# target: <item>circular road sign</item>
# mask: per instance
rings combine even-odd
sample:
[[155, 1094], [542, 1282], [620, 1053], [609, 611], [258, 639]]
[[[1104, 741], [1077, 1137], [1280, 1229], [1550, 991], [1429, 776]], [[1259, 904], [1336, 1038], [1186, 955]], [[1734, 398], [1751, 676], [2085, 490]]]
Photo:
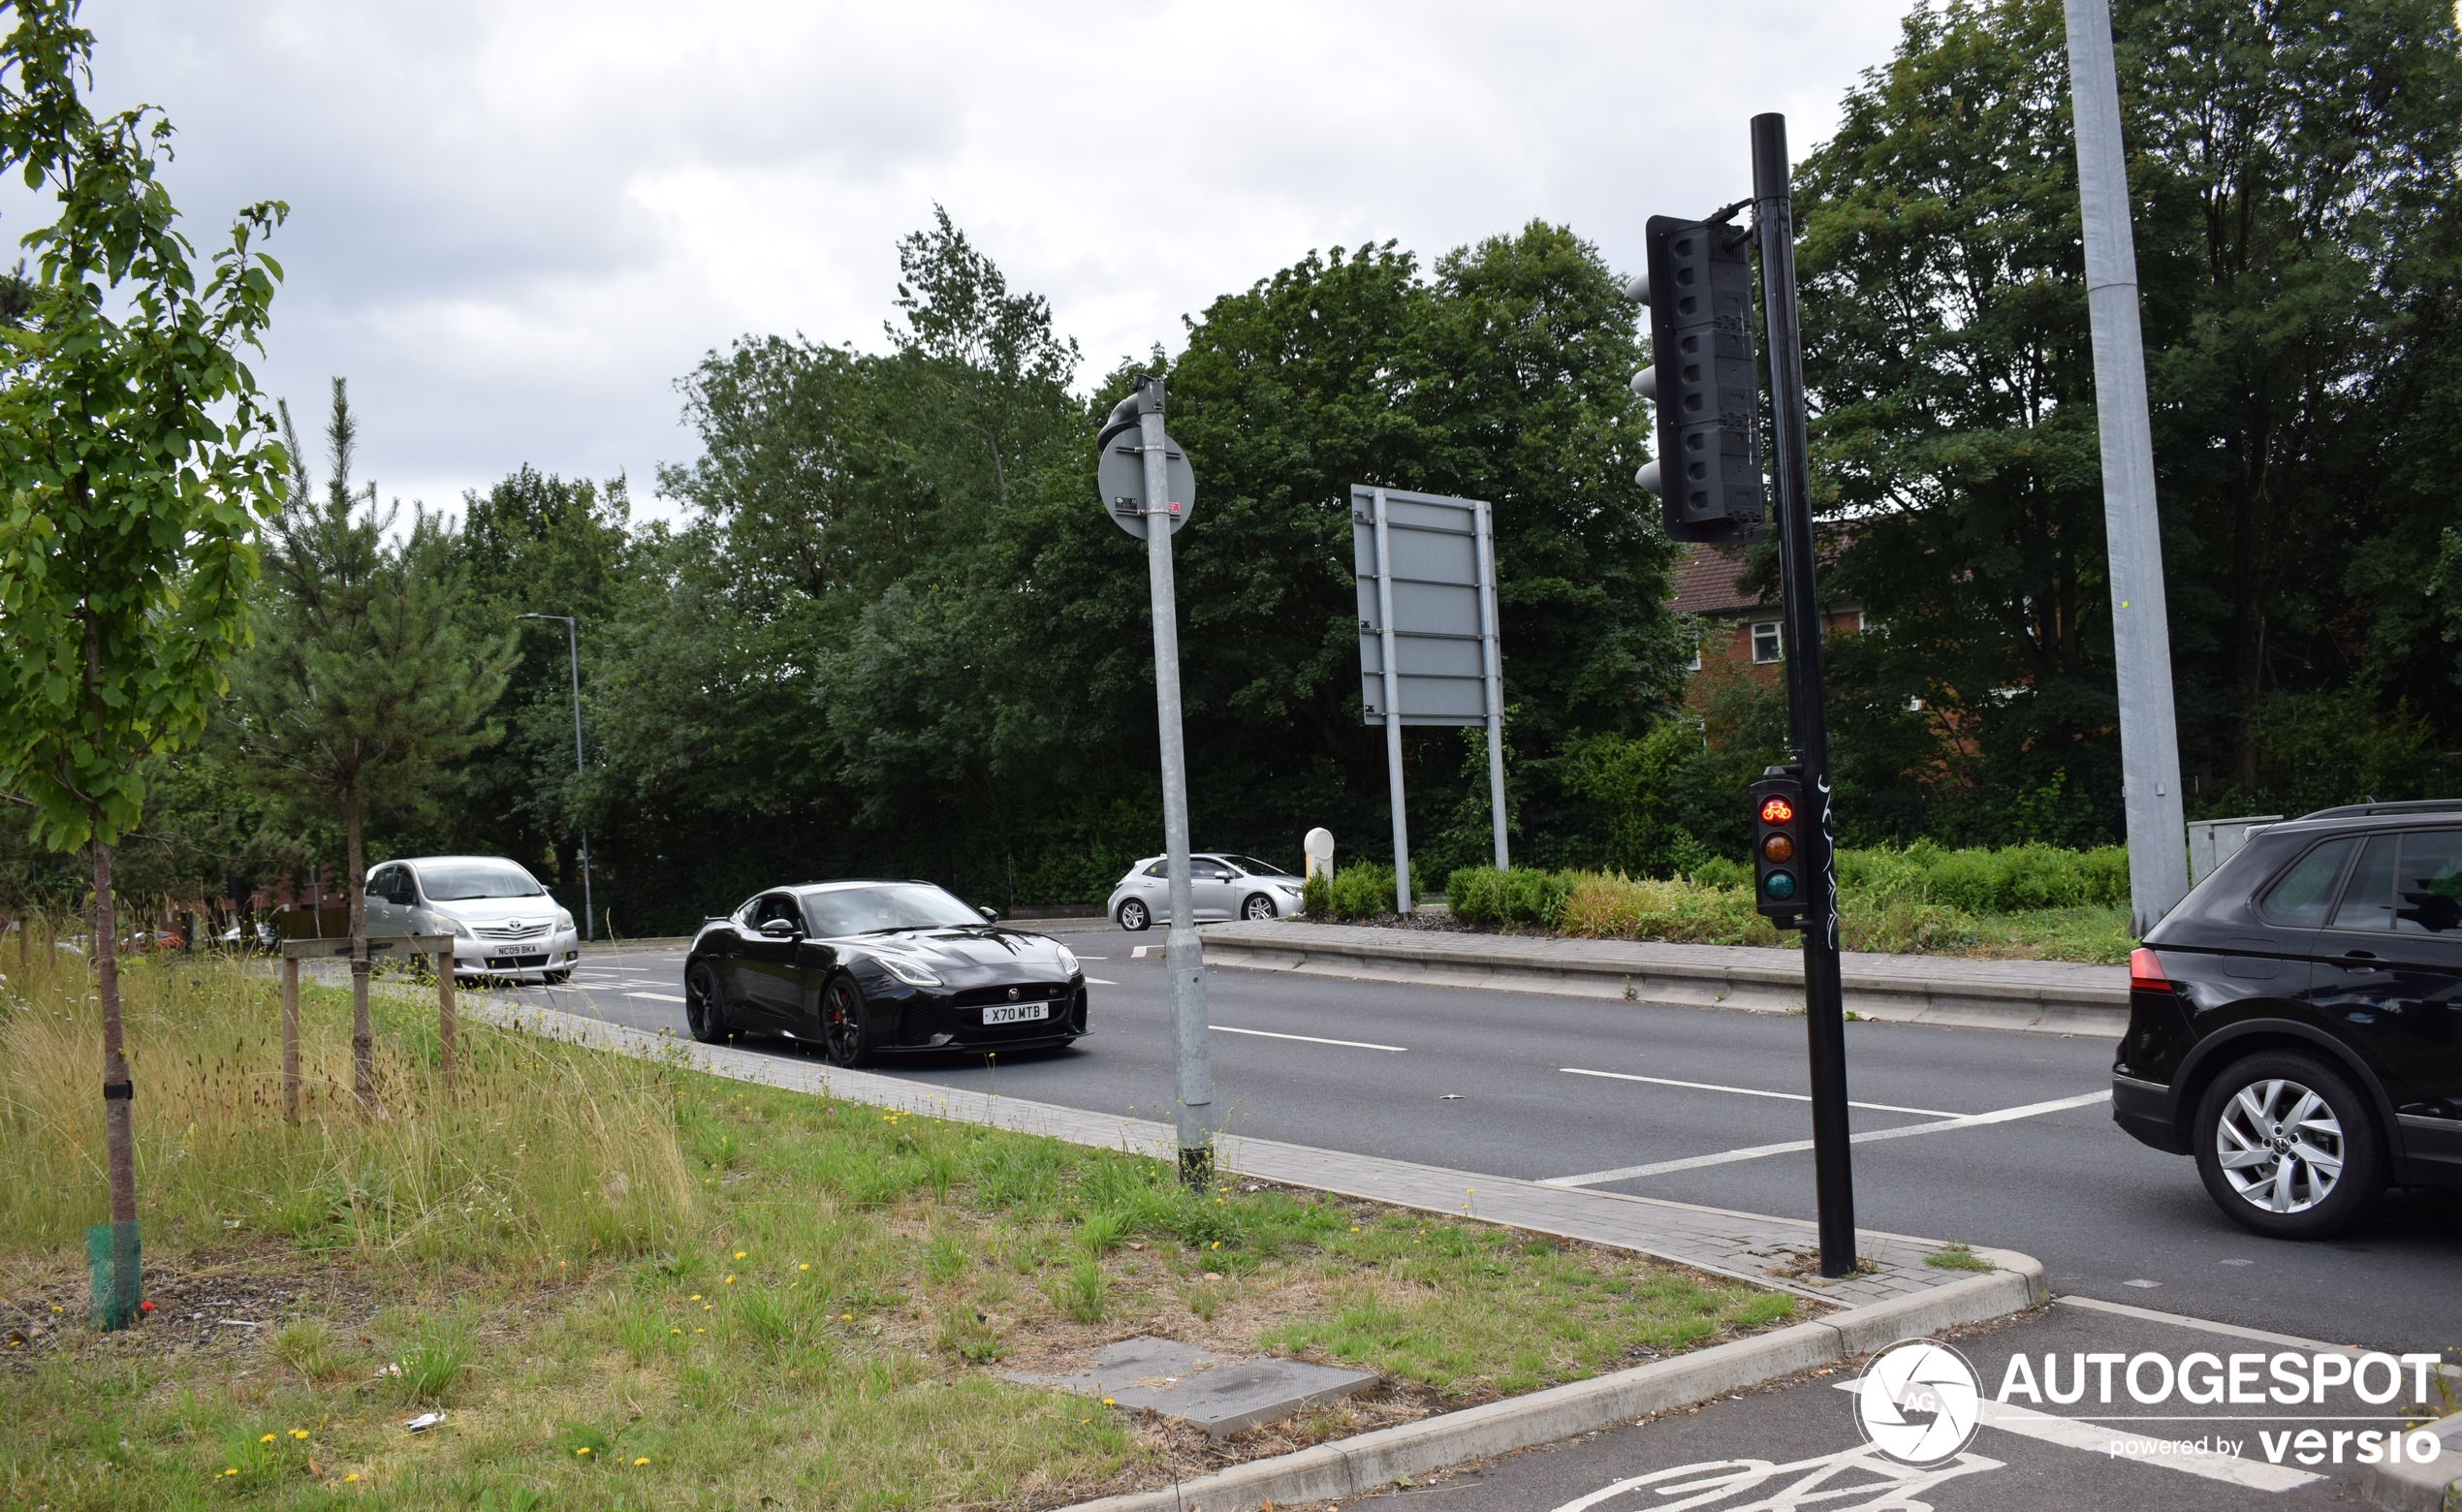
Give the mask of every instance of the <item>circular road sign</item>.
[[[1114, 439], [1098, 460], [1098, 493], [1106, 513], [1128, 534], [1143, 540], [1148, 537], [1145, 461], [1140, 435], [1132, 430]], [[1193, 508], [1194, 490], [1193, 469], [1180, 447], [1166, 436], [1164, 440], [1169, 496], [1160, 507], [1170, 511], [1173, 534], [1184, 526]]]

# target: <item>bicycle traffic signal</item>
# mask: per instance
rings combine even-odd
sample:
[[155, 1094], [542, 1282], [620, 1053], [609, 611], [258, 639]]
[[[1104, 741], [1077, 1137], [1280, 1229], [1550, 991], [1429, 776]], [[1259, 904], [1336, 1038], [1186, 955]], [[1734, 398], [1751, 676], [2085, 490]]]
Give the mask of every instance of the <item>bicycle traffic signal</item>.
[[1757, 423], [1758, 378], [1751, 314], [1750, 233], [1717, 221], [1688, 221], [1656, 215], [1647, 222], [1647, 273], [1627, 283], [1626, 296], [1648, 306], [1654, 362], [1631, 379], [1632, 392], [1655, 404], [1657, 457], [1636, 474], [1637, 485], [1661, 496], [1664, 527], [1671, 539], [1714, 543], [1745, 542], [1758, 534], [1766, 516]]
[[1751, 787], [1754, 812], [1753, 857], [1755, 908], [1781, 929], [1799, 928], [1806, 910], [1809, 888], [1804, 868], [1805, 851], [1802, 839], [1807, 819], [1800, 781], [1790, 776], [1768, 776]]

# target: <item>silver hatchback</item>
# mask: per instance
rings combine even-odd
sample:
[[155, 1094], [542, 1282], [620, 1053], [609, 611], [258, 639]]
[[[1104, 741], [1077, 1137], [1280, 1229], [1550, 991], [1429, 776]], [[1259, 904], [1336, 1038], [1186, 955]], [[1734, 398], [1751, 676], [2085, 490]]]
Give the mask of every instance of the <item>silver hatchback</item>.
[[[1199, 922], [1238, 919], [1260, 921], [1299, 913], [1302, 879], [1257, 858], [1228, 853], [1196, 853], [1191, 856], [1193, 916]], [[1127, 930], [1144, 930], [1157, 921], [1171, 923], [1167, 858], [1155, 857], [1139, 861], [1118, 884], [1107, 905], [1107, 913]]]

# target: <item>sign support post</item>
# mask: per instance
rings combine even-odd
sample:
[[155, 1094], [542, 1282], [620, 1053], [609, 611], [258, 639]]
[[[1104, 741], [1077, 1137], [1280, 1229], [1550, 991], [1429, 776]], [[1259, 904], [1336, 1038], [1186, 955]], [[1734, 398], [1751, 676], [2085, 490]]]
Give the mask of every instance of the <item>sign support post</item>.
[[[1148, 549], [1170, 912], [1165, 960], [1173, 1037], [1176, 1120], [1181, 1176], [1190, 1189], [1206, 1190], [1214, 1180], [1213, 1086], [1201, 941], [1194, 928], [1189, 820], [1171, 534], [1186, 518], [1193, 501], [1193, 475], [1165, 433], [1165, 389], [1160, 377], [1140, 375], [1131, 395], [1116, 408], [1098, 443], [1102, 477], [1133, 481]], [[1108, 466], [1113, 441], [1133, 424], [1139, 437], [1140, 470], [1125, 476]], [[1106, 505], [1126, 528], [1132, 499], [1105, 484]]]
[[1378, 487], [1373, 492], [1373, 522], [1384, 696], [1384, 719], [1391, 802], [1397, 910], [1405, 918], [1412, 914], [1405, 795], [1400, 679], [1396, 657], [1391, 553], [1386, 490]]
[[1783, 115], [1766, 112], [1752, 119], [1754, 210], [1760, 252], [1770, 378], [1790, 732], [1809, 822], [1799, 824], [1803, 947], [1821, 1275], [1830, 1278], [1848, 1275], [1857, 1268], [1844, 1034], [1843, 997], [1818, 606], [1810, 501], [1808, 425], [1797, 307], [1788, 163]]
[[1487, 501], [1477, 501], [1475, 519], [1483, 677], [1485, 684], [1486, 737], [1492, 811], [1494, 865], [1499, 871], [1509, 869], [1509, 862], [1503, 755], [1500, 649], [1493, 529], [1493, 508]]

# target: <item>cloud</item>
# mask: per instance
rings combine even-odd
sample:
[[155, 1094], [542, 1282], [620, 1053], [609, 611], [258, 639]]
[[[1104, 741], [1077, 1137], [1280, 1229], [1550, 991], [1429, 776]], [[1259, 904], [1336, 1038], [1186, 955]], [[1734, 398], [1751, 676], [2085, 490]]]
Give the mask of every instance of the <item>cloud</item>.
[[[1181, 318], [1317, 248], [1391, 238], [1427, 258], [1538, 217], [1568, 223], [1629, 267], [1648, 214], [1702, 212], [1748, 191], [1747, 120], [1762, 109], [1785, 111], [1797, 155], [1831, 130], [1842, 93], [1893, 47], [1904, 0], [1562, 3], [998, 4], [953, 0], [886, 4], [453, 3], [404, 7], [286, 0], [92, 0], [100, 105], [160, 104], [181, 131], [171, 182], [201, 245], [238, 204], [280, 197], [294, 211], [273, 248], [288, 271], [261, 381], [307, 419], [331, 374], [348, 374], [365, 424], [360, 473], [394, 493], [446, 505], [525, 461], [565, 475], [629, 475], [646, 497], [657, 463], [694, 456], [673, 385], [704, 353], [746, 332], [793, 332], [877, 349], [895, 290], [895, 243], [941, 204], [1019, 286], [1046, 294], [1098, 373], [1123, 356], [1183, 340]], [[0, 227], [20, 234], [43, 209], [20, 193], [0, 200]]]

